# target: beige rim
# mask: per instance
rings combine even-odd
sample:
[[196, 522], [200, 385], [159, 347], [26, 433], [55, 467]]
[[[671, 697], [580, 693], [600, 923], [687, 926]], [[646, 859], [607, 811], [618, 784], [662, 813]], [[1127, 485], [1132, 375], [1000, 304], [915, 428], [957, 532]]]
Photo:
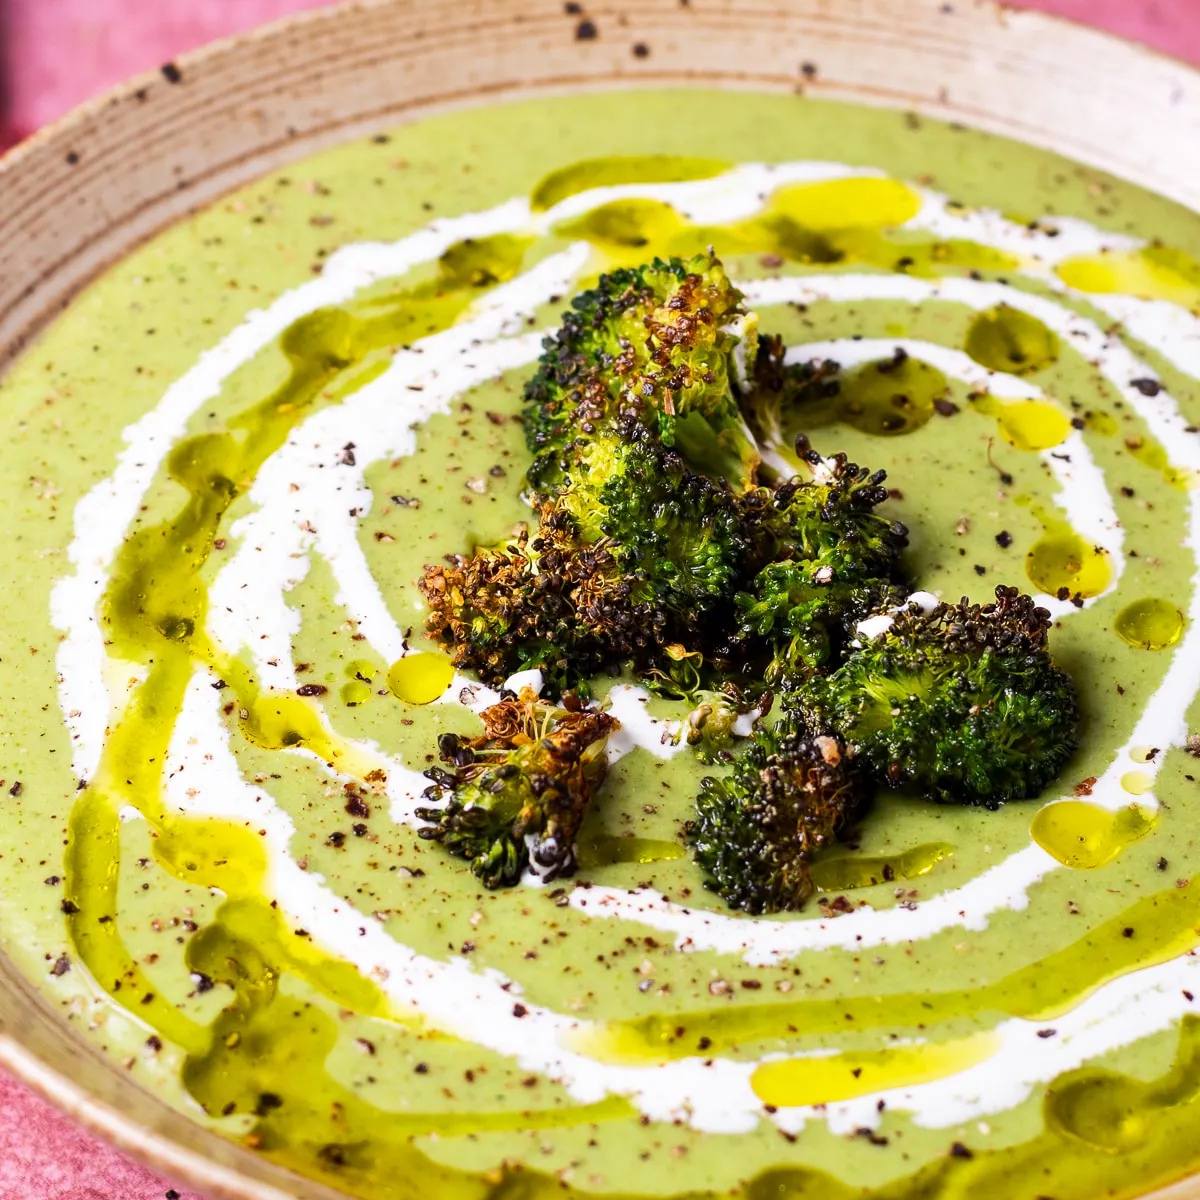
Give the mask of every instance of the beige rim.
[[[588, 5], [600, 37], [581, 40], [559, 0], [377, 0], [310, 12], [184, 57], [173, 68], [134, 80], [35, 136], [0, 161], [4, 237], [0, 237], [0, 366], [97, 271], [161, 227], [237, 185], [329, 143], [442, 109], [508, 97], [628, 84], [706, 84], [815, 94], [909, 109], [1028, 141], [1137, 182], [1200, 210], [1200, 75], [1175, 61], [1077, 26], [972, 0], [656, 0]], [[157, 1168], [214, 1196], [231, 1200], [335, 1199], [336, 1193], [284, 1171], [206, 1130], [133, 1085], [99, 1052], [70, 1038], [58, 1016], [0, 956], [0, 1062], [90, 1127]], [[1156, 1194], [1156, 1200], [1200, 1198], [1200, 1184], [1186, 1181]], [[801, 63], [817, 64], [815, 79], [801, 73]], [[632, 53], [638, 42], [651, 48], [644, 58]]]

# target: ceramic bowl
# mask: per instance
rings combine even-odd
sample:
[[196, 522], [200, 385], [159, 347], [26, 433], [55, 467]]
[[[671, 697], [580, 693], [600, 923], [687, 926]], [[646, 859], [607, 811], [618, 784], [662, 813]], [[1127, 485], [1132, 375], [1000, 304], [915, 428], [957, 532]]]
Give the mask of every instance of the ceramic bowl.
[[[911, 110], [1026, 141], [1110, 172], [1200, 210], [1200, 75], [1179, 63], [1082, 27], [973, 0], [646, 0], [588, 7], [601, 36], [579, 38], [579, 20], [558, 0], [395, 0], [317, 10], [188, 55], [79, 109], [0, 159], [0, 367], [97, 272], [163, 226], [260, 174], [333, 143], [452, 107], [489, 104], [501, 99], [631, 85], [703, 85], [812, 94]], [[262, 1200], [334, 1198], [330, 1189], [295, 1176], [195, 1124], [124, 1078], [119, 1066], [73, 1036], [59, 1017], [0, 954], [0, 1062], [83, 1122], [147, 1163], [213, 1197]], [[1157, 1194], [1160, 1200], [1200, 1197], [1200, 1182], [1183, 1182]]]

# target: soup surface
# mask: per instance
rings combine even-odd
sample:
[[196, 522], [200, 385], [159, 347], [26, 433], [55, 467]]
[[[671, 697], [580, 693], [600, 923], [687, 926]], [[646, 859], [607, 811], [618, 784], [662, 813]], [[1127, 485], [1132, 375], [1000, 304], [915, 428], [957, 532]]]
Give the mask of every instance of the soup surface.
[[[1080, 1197], [1135, 1194], [1196, 1167], [1200, 1151], [1200, 880], [1200, 740], [1200, 579], [1200, 218], [1134, 187], [1036, 150], [908, 115], [789, 97], [693, 90], [589, 95], [460, 111], [329, 151], [246, 188], [152, 240], [84, 292], [3, 380], [0, 573], [13, 587], [0, 635], [3, 946], [80, 1037], [101, 1046], [140, 1085], [266, 1155], [362, 1197], [745, 1194], [757, 1197]], [[1052, 651], [1078, 682], [1083, 743], [1061, 779], [1039, 799], [992, 812], [884, 795], [849, 840], [815, 864], [819, 895], [802, 914], [750, 918], [707, 892], [679, 837], [705, 768], [677, 744], [685, 708], [615, 679], [595, 689], [622, 721], [609, 778], [583, 829], [575, 878], [486, 893], [464, 864], [418, 838], [415, 813], [440, 732], [473, 732], [491, 694], [432, 652], [416, 581], [425, 563], [502, 538], [524, 519], [521, 388], [566, 299], [605, 269], [712, 247], [792, 358], [834, 358], [844, 370], [842, 395], [805, 419], [816, 447], [886, 470], [920, 585], [950, 600], [1017, 583], [1053, 611]]]

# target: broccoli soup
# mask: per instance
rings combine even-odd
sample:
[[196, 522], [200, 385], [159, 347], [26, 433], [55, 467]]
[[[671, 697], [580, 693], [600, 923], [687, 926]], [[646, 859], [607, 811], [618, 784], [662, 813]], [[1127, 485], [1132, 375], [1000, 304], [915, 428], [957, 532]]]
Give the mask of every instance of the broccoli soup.
[[6, 432], [4, 575], [21, 586], [3, 629], [3, 946], [79, 1037], [121, 1062], [133, 1081], [254, 1151], [357, 1196], [1055, 1197], [1138, 1195], [1200, 1166], [1199, 960], [1200, 668], [1200, 218], [1134, 187], [1036, 150], [909, 115], [788, 97], [699, 91], [598, 94], [456, 112], [326, 152], [236, 193], [149, 242], [83, 292], [0, 383]]

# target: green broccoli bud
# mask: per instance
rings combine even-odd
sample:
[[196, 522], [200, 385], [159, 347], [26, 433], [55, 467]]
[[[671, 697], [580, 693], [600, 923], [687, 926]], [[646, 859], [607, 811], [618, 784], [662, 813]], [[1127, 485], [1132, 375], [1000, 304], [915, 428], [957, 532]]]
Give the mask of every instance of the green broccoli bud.
[[1072, 681], [1051, 659], [1047, 646], [1050, 614], [1014, 588], [998, 586], [994, 603], [981, 606], [964, 598], [957, 604], [940, 604], [928, 612], [913, 604], [899, 611], [875, 637], [866, 638], [836, 671], [811, 677], [802, 684], [796, 698], [815, 727], [837, 731], [854, 751], [862, 767], [887, 786], [911, 789], [931, 799], [994, 808], [1007, 801], [1034, 797], [1058, 775], [1077, 745], [1078, 710]]
[[724, 691], [704, 689], [693, 696], [695, 704], [682, 722], [680, 737], [702, 763], [731, 762], [733, 749], [738, 741], [750, 735], [752, 722], [766, 712], [770, 705], [772, 697], [769, 691], [760, 694], [754, 704], [733, 693], [733, 688]]
[[783, 683], [837, 660], [844, 650], [855, 623], [870, 612], [903, 599], [901, 556], [908, 540], [905, 526], [877, 510], [887, 498], [883, 472], [872, 473], [839, 455], [826, 459], [807, 449], [805, 458], [813, 478], [794, 477], [772, 488], [758, 487], [738, 498], [752, 560], [758, 564], [734, 597], [735, 625], [728, 643], [712, 657], [719, 662], [753, 664], [770, 684]]
[[708, 886], [732, 906], [754, 914], [801, 909], [814, 891], [810, 862], [862, 812], [866, 797], [858, 774], [852, 769], [845, 744], [834, 735], [814, 735], [801, 717], [786, 710], [775, 725], [759, 728], [726, 777], [703, 779], [696, 803], [696, 815], [684, 831]]
[[802, 459], [812, 477], [793, 476], [773, 489], [758, 489], [739, 499], [750, 526], [756, 531], [764, 562], [792, 558], [818, 562], [829, 567], [838, 581], [860, 578], [900, 579], [900, 557], [908, 542], [908, 531], [901, 522], [877, 510], [889, 498], [885, 471], [873, 471], [849, 461], [843, 453], [826, 458], [801, 443]]
[[572, 874], [576, 866], [575, 843], [582, 819], [607, 770], [606, 743], [619, 723], [607, 713], [574, 705], [570, 708], [551, 706], [526, 687], [519, 696], [508, 695], [482, 712], [483, 732], [473, 738], [446, 733], [439, 741], [440, 756], [453, 770], [434, 768], [427, 772], [433, 783], [424, 796], [439, 805], [416, 809], [416, 817], [431, 824], [418, 831], [423, 839], [439, 841], [451, 854], [469, 861], [473, 872], [488, 889], [514, 885], [528, 866], [546, 881]]
[[769, 660], [762, 674], [769, 684], [787, 683], [841, 658], [859, 620], [883, 607], [901, 602], [907, 590], [886, 580], [871, 578], [840, 578], [829, 564], [818, 561], [789, 560], [768, 565], [756, 574], [746, 590], [735, 597], [738, 626], [734, 645], [749, 648], [752, 655], [757, 647], [769, 647]]
[[559, 487], [563, 467], [579, 437], [590, 438], [623, 418], [635, 419], [697, 470], [741, 488], [753, 481], [759, 454], [738, 408], [737, 393], [748, 381], [747, 364], [756, 361], [757, 320], [743, 309], [741, 296], [714, 255], [703, 255], [687, 260], [661, 260], [603, 275], [595, 288], [576, 296], [558, 331], [546, 339], [538, 370], [526, 387], [524, 420], [528, 444], [535, 457], [527, 477], [534, 493], [552, 495]]
[[[594, 534], [611, 540], [614, 555], [625, 570], [639, 581], [635, 594], [692, 624], [731, 591], [740, 573], [747, 548], [738, 507], [728, 487], [692, 471], [680, 455], [656, 442], [643, 428], [625, 422], [611, 438], [595, 439], [579, 470], [572, 469], [556, 502], [575, 516], [586, 539]], [[607, 463], [602, 470], [596, 464], [602, 455]]]

